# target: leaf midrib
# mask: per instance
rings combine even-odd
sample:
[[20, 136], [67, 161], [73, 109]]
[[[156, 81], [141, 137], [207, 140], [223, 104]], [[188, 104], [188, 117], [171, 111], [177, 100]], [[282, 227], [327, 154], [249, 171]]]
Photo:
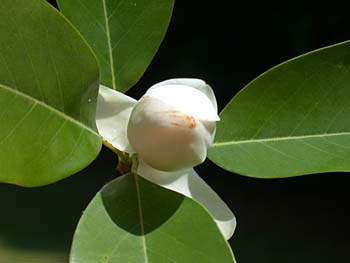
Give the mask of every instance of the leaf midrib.
[[136, 194], [137, 195], [138, 209], [140, 224], [141, 238], [145, 263], [149, 263], [147, 250], [145, 234], [144, 226], [143, 207], [142, 209], [141, 195], [138, 178], [138, 176], [137, 174], [133, 174], [135, 182]]
[[113, 52], [111, 40], [109, 25], [108, 13], [107, 12], [106, 1], [104, 0], [102, 0], [104, 16], [105, 20], [106, 33], [108, 45], [109, 58], [110, 62], [111, 73], [112, 81], [112, 85], [113, 89], [116, 89], [116, 85], [114, 69], [114, 65]]
[[338, 133], [334, 133], [316, 134], [310, 135], [290, 136], [282, 137], [268, 138], [254, 139], [235, 141], [231, 141], [217, 142], [213, 143], [212, 147], [222, 147], [226, 146], [242, 144], [257, 143], [272, 142], [287, 141], [298, 140], [309, 139], [318, 138], [333, 137], [350, 135], [350, 132], [340, 132]]
[[66, 114], [43, 102], [24, 93], [16, 89], [10, 87], [3, 84], [0, 84], [0, 88], [1, 88], [15, 94], [24, 98], [30, 101], [36, 105], [39, 105], [43, 107], [69, 121], [84, 129], [97, 136], [100, 137], [100, 135], [90, 128], [77, 120]]

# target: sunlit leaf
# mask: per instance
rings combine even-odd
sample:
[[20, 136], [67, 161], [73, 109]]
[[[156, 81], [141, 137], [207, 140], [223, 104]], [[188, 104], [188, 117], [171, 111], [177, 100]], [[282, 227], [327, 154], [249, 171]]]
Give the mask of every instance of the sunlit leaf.
[[97, 62], [91, 50], [79, 34], [66, 20], [63, 16], [47, 3], [41, 0], [1, 0], [0, 11], [0, 144], [0, 181], [28, 186], [36, 186], [50, 183], [71, 175], [89, 164], [97, 155], [101, 147], [101, 139], [96, 132], [95, 121], [95, 109], [99, 78]]
[[162, 263], [166, 262], [179, 263], [191, 263], [195, 262], [210, 263], [231, 263], [235, 262], [231, 250], [223, 237], [214, 221], [205, 209], [192, 200], [179, 194], [153, 184], [133, 174], [129, 174], [116, 179], [104, 187], [94, 198], [84, 213], [80, 221], [75, 234], [72, 247], [70, 261], [72, 263], [101, 262], [144, 263]]
[[83, 35], [96, 53], [101, 67], [101, 83], [106, 86], [124, 92], [137, 82], [141, 77], [158, 49], [167, 29], [171, 16], [174, 3], [174, 0], [86, 0], [58, 0], [59, 7], [65, 16], [67, 16]]
[[209, 155], [214, 162], [225, 169], [241, 174], [256, 177], [269, 178], [294, 176], [298, 175], [334, 171], [350, 171], [350, 41], [314, 51], [286, 62], [266, 72], [250, 83], [228, 104], [221, 114], [221, 120], [218, 124], [216, 140]]

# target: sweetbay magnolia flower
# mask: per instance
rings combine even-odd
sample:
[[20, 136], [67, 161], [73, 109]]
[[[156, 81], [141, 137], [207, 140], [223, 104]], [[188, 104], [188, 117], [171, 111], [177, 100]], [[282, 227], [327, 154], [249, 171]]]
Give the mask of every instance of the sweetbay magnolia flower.
[[223, 235], [227, 240], [231, 237], [236, 226], [236, 221], [232, 212], [216, 193], [198, 176], [193, 167], [206, 160], [207, 150], [211, 145], [215, 136], [216, 122], [220, 120], [217, 111], [217, 105], [215, 96], [210, 86], [200, 79], [171, 79], [154, 85], [137, 101], [119, 92], [100, 85], [97, 107], [96, 123], [99, 133], [107, 142], [118, 150], [130, 153], [137, 153], [139, 157], [138, 174], [154, 183], [182, 194], [197, 201], [209, 211], [216, 222]]

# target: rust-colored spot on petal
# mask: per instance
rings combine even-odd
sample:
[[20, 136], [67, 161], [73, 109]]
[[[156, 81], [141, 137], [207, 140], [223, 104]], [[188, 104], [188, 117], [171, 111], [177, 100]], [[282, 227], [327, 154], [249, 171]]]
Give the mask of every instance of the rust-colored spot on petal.
[[161, 112], [163, 113], [174, 114], [179, 112], [179, 110], [175, 109], [168, 109]]
[[196, 122], [195, 118], [192, 116], [190, 116], [186, 115], [185, 118], [189, 123], [189, 126], [188, 127], [192, 129], [196, 128], [197, 125]]
[[182, 125], [180, 123], [174, 122], [169, 123], [174, 126], [180, 127]]

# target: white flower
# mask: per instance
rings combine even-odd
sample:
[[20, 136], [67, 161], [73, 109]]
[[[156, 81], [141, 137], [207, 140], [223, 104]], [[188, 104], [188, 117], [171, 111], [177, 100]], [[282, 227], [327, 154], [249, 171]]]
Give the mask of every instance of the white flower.
[[227, 240], [231, 237], [236, 226], [236, 221], [232, 212], [216, 193], [200, 178], [193, 168], [205, 160], [208, 148], [212, 144], [215, 132], [216, 123], [219, 119], [217, 112], [217, 103], [212, 89], [204, 81], [197, 79], [174, 79], [161, 82], [153, 86], [137, 101], [119, 92], [100, 85], [97, 107], [96, 123], [99, 132], [106, 141], [118, 150], [132, 153], [136, 152], [140, 159], [138, 170], [139, 175], [154, 183], [192, 198], [205, 207], [212, 215], [223, 235]]

